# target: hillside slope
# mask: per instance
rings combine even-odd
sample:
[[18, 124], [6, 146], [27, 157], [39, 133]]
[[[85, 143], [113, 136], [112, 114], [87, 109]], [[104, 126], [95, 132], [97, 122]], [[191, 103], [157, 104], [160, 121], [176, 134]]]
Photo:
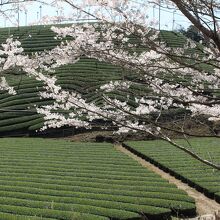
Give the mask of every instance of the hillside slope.
[[[37, 93], [43, 89], [41, 83], [34, 80], [15, 71], [17, 70], [12, 70], [5, 75], [11, 84], [16, 88], [17, 94], [13, 96], [9, 95], [5, 92], [1, 92], [0, 97], [0, 134], [4, 135], [16, 132], [26, 133], [40, 129], [43, 125], [44, 120], [43, 117], [35, 112], [35, 107], [54, 102], [51, 100], [43, 100], [38, 97]], [[58, 83], [65, 89], [82, 93], [85, 98], [89, 101], [93, 101], [99, 104], [102, 104], [101, 96], [96, 93], [96, 89], [110, 80], [131, 79], [135, 77], [135, 74], [129, 73], [124, 71], [120, 68], [109, 64], [92, 59], [83, 58], [78, 62], [71, 65], [66, 65], [57, 69], [55, 73], [58, 79]], [[35, 26], [33, 27], [10, 28], [10, 29], [5, 28], [0, 30], [0, 43], [3, 43], [8, 36], [12, 35], [20, 40], [24, 49], [25, 53], [29, 54], [40, 51], [49, 50], [53, 48], [61, 42], [53, 37], [56, 35], [50, 30], [50, 26]], [[185, 38], [179, 34], [166, 31], [161, 31], [161, 35], [168, 45], [174, 47], [181, 46], [185, 43]], [[128, 100], [126, 95], [123, 91], [115, 93], [109, 93], [108, 96], [128, 102], [130, 106], [135, 105], [132, 95]], [[140, 94], [149, 92], [149, 89], [144, 86], [132, 86], [130, 92], [131, 93]]]

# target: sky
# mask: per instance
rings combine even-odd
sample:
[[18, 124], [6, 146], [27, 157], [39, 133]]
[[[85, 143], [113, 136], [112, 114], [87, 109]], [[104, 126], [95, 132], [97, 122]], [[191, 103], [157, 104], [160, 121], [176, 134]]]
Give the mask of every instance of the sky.
[[[72, 11], [71, 8], [66, 5], [64, 7], [63, 13], [62, 11], [52, 7], [40, 4], [41, 3], [34, 3], [28, 7], [26, 13], [23, 11], [18, 12], [20, 13], [14, 13], [14, 17], [10, 15], [9, 14], [9, 19], [5, 19], [5, 18], [1, 16], [0, 23], [0, 27], [11, 27], [18, 26], [18, 17], [19, 19], [19, 26], [33, 25], [39, 22], [40, 18], [46, 16], [54, 16], [55, 23], [59, 23], [61, 21], [58, 21], [57, 16], [62, 16], [62, 15], [66, 16], [70, 15]], [[187, 28], [190, 24], [190, 22], [180, 13], [182, 12], [161, 8], [161, 12], [160, 27], [162, 29], [171, 30], [175, 30], [180, 29], [181, 26], [185, 28]], [[152, 7], [153, 6], [149, 7], [148, 14], [149, 18], [153, 19], [153, 18], [159, 22], [159, 8], [158, 6]], [[62, 22], [66, 24], [66, 21]], [[158, 23], [158, 27], [159, 29], [159, 25]], [[49, 3], [50, 0], [48, 0]]]

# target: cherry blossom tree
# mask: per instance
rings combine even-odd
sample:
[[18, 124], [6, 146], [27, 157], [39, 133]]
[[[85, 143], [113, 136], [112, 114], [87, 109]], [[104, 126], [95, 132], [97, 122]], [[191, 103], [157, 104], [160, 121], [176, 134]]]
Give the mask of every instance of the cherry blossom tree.
[[[30, 56], [24, 54], [19, 42], [11, 38], [7, 40], [0, 52], [3, 57], [0, 61], [3, 70], [16, 66], [20, 68], [29, 75], [44, 83], [45, 91], [38, 94], [43, 98], [50, 98], [54, 99], [54, 104], [37, 108], [38, 113], [45, 115], [45, 124], [42, 129], [67, 125], [78, 127], [91, 128], [91, 122], [96, 119], [109, 120], [118, 127], [118, 134], [131, 131], [147, 133], [167, 141], [201, 161], [219, 170], [220, 165], [211, 161], [206, 160], [191, 149], [181, 146], [169, 137], [167, 131], [171, 130], [184, 136], [191, 135], [183, 126], [179, 129], [173, 128], [163, 122], [162, 115], [166, 112], [182, 109], [186, 112], [187, 117], [205, 117], [205, 121], [220, 121], [220, 99], [216, 92], [220, 87], [220, 73], [219, 56], [220, 52], [219, 17], [220, 2], [213, 0], [168, 0], [164, 1], [124, 0], [57, 0], [53, 4], [69, 4], [72, 8], [76, 19], [88, 16], [98, 21], [94, 23], [86, 22], [82, 24], [75, 23], [66, 27], [52, 27], [58, 38], [63, 39], [63, 43], [52, 50]], [[106, 62], [121, 67], [124, 72], [135, 74], [135, 78], [113, 81], [101, 86], [97, 92], [102, 95], [103, 105], [97, 105], [84, 99], [81, 94], [64, 90], [56, 82], [56, 78], [47, 74], [59, 66], [77, 62], [80, 58], [84, 56]], [[185, 39], [185, 44], [180, 47], [169, 47], [161, 37], [160, 32], [156, 28], [157, 22], [148, 18], [149, 4], [158, 4], [162, 7], [177, 9], [182, 12], [206, 39], [206, 46], [198, 44], [189, 39]], [[133, 86], [139, 85], [147, 87], [149, 92], [139, 95], [128, 92], [126, 97], [134, 99], [135, 105], [131, 106], [125, 101], [109, 97], [108, 93], [112, 91], [127, 91]], [[9, 87], [5, 79], [2, 79], [1, 88], [15, 94], [14, 88]], [[72, 40], [66, 40], [67, 35]], [[61, 113], [60, 109], [66, 113]], [[131, 40], [135, 38], [135, 42]]]

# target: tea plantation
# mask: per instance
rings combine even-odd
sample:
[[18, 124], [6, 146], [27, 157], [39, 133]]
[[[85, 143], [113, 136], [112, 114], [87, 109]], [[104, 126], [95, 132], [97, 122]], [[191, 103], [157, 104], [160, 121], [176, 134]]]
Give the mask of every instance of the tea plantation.
[[[38, 220], [42, 219], [77, 220], [136, 220], [146, 218], [152, 220], [161, 220], [169, 219], [173, 216], [196, 216], [195, 202], [186, 193], [146, 168], [144, 168], [135, 161], [116, 149], [111, 144], [103, 143], [76, 143], [64, 141], [35, 138], [1, 138], [0, 146], [0, 220]], [[220, 176], [219, 172], [197, 161], [184, 153], [161, 141], [149, 141], [147, 142], [129, 142], [125, 144], [127, 148], [172, 174], [220, 202]], [[0, 136], [7, 135], [11, 132], [23, 131], [27, 133], [40, 129], [44, 122], [43, 116], [36, 113], [35, 107], [52, 103], [54, 100], [38, 98], [38, 92], [43, 90], [42, 84], [14, 69], [4, 73], [10, 84], [15, 87], [17, 94], [13, 96], [9, 95], [5, 92], [0, 92]], [[102, 85], [112, 80], [136, 80], [135, 75], [118, 67], [92, 59], [83, 57], [77, 63], [56, 68], [55, 74], [60, 85], [67, 90], [80, 92], [87, 101], [102, 105], [102, 97], [95, 91]], [[54, 48], [61, 41], [54, 38], [54, 33], [50, 30], [50, 26], [36, 26], [5, 29], [0, 29], [0, 43], [4, 42], [6, 38], [12, 34], [22, 42], [25, 53], [30, 54]], [[106, 94], [110, 97], [125, 101], [131, 106], [135, 106], [133, 93], [137, 96], [151, 91], [143, 85], [133, 85], [127, 92], [121, 91], [111, 92]], [[194, 139], [193, 145], [201, 155], [206, 153], [207, 145], [212, 160], [220, 161], [220, 148], [217, 139], [204, 139], [202, 146], [200, 139]], [[161, 36], [169, 46], [176, 47], [184, 45], [185, 38], [178, 34], [162, 30]]]
[[[12, 86], [14, 86], [18, 95], [12, 96], [4, 92], [0, 92], [0, 134], [5, 135], [12, 131], [22, 130], [27, 133], [41, 128], [44, 121], [43, 117], [35, 112], [35, 107], [52, 103], [52, 100], [40, 99], [38, 96], [38, 92], [43, 90], [41, 83], [27, 77], [15, 69], [5, 73], [6, 77]], [[125, 71], [118, 67], [92, 59], [82, 58], [80, 61], [72, 65], [66, 65], [56, 69], [55, 75], [57, 76], [58, 82], [64, 89], [79, 92], [89, 101], [93, 101], [99, 105], [103, 104], [100, 94], [95, 93], [97, 88], [111, 80], [119, 80], [124, 79], [131, 80], [135, 80], [135, 74]], [[50, 30], [50, 26], [35, 26], [31, 27], [9, 28], [11, 29], [4, 28], [0, 29], [0, 43], [4, 43], [6, 38], [11, 35], [21, 41], [25, 53], [30, 55], [35, 52], [40, 52], [46, 50], [50, 50], [60, 43], [60, 40], [54, 39], [55, 34]], [[133, 93], [137, 96], [144, 93], [145, 94], [149, 92], [149, 89], [144, 85], [134, 86], [126, 93], [122, 91], [108, 93], [109, 97], [116, 98], [122, 101], [126, 101], [130, 106], [135, 106]], [[168, 46], [172, 45], [174, 47], [181, 46], [185, 43], [185, 38], [179, 34], [162, 30], [161, 37], [167, 41]], [[128, 94], [130, 94], [130, 98], [126, 99]]]
[[[153, 141], [127, 142], [126, 144], [128, 149], [129, 149], [136, 154], [149, 161], [162, 169], [178, 178], [187, 183], [191, 186], [202, 192], [209, 197], [213, 198], [220, 204], [220, 171], [212, 168], [209, 166], [195, 159], [189, 155], [182, 151], [172, 146], [168, 143], [164, 141], [156, 140], [158, 141]], [[219, 165], [220, 157], [220, 143], [218, 138], [195, 138], [189, 140], [192, 146], [192, 150], [204, 158], [212, 161]], [[184, 144], [187, 148], [187, 143], [182, 140], [177, 140], [177, 143]]]
[[171, 215], [186, 216], [194, 215], [196, 211], [194, 201], [184, 192], [160, 177], [160, 176], [144, 168], [135, 161], [117, 150], [111, 144], [85, 143], [75, 143], [64, 141], [33, 138], [2, 138], [0, 142], [0, 219], [54, 219], [71, 220], [75, 219], [79, 220], [136, 219], [141, 219], [141, 216], [145, 216], [150, 219], [168, 219]]

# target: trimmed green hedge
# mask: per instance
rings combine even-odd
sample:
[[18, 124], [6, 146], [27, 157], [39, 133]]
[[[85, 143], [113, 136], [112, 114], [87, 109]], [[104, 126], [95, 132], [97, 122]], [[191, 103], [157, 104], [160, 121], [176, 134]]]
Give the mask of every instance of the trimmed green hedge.
[[0, 219], [3, 220], [56, 220], [53, 218], [45, 218], [33, 216], [29, 216], [17, 215], [12, 215], [14, 214], [0, 212]]
[[[170, 183], [151, 171], [141, 166], [135, 161], [117, 150], [110, 144], [82, 143], [75, 143], [42, 139], [22, 138], [13, 138], [9, 139], [3, 138], [0, 142], [0, 184], [0, 213], [11, 213], [17, 215], [24, 215], [58, 219], [75, 219], [80, 214], [84, 217], [79, 219], [99, 219], [134, 219], [141, 219], [141, 213], [153, 220], [165, 219], [169, 218], [171, 214], [186, 215], [188, 216], [195, 215], [195, 204], [193, 199], [189, 198], [185, 192], [176, 188], [176, 186]], [[69, 217], [74, 213], [73, 218]]]
[[[166, 142], [157, 140], [155, 141], [127, 142], [125, 146], [128, 149], [154, 164], [178, 178], [187, 183], [191, 186], [202, 192], [206, 195], [214, 199], [220, 203], [220, 199], [219, 195], [220, 189], [219, 182], [220, 184], [220, 171], [209, 166], [197, 160], [181, 150], [174, 147]], [[189, 140], [195, 151], [201, 156], [206, 159], [211, 155], [215, 155], [213, 159], [214, 162], [218, 163], [220, 157], [220, 153], [219, 138], [193, 138]], [[177, 140], [177, 143], [184, 144], [187, 148], [187, 143], [182, 140]]]

